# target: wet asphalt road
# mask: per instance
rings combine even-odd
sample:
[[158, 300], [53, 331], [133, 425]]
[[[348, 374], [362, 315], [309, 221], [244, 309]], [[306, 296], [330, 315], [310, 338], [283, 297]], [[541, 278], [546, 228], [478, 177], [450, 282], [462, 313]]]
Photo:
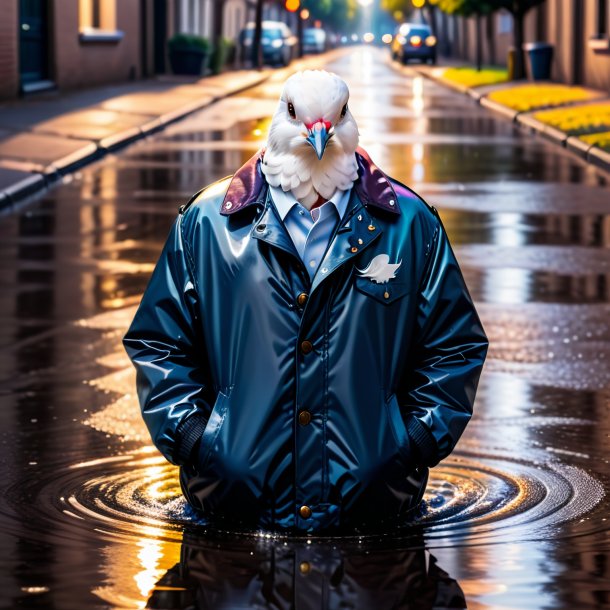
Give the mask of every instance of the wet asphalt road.
[[[261, 146], [287, 70], [278, 71], [268, 82], [215, 105], [86, 168], [18, 212], [0, 219], [0, 433], [1, 451], [0, 568], [0, 608], [184, 607], [197, 598], [200, 607], [227, 608], [226, 591], [250, 601], [242, 607], [284, 608], [278, 600], [291, 599], [306, 608], [422, 608], [610, 608], [608, 500], [610, 409], [609, 325], [610, 301], [610, 191], [606, 176], [555, 145], [524, 134], [462, 96], [423, 79], [409, 68], [392, 67], [383, 53], [359, 47], [302, 63], [339, 72], [351, 86], [350, 108], [360, 127], [361, 144], [384, 171], [412, 187], [438, 208], [491, 343], [475, 404], [475, 416], [453, 455], [432, 471], [420, 528], [407, 540], [301, 543], [270, 539], [213, 543], [198, 538], [180, 494], [175, 471], [153, 449], [139, 417], [132, 370], [120, 343], [179, 206], [207, 183], [232, 173]], [[244, 597], [245, 581], [254, 593]]]

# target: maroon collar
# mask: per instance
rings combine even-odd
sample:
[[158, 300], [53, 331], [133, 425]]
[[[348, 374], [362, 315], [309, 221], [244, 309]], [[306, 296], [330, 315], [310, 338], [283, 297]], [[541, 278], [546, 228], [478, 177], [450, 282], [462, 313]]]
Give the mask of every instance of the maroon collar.
[[[361, 200], [367, 207], [370, 205], [391, 213], [400, 214], [399, 207], [396, 202], [397, 198], [395, 191], [388, 178], [373, 162], [364, 149], [358, 147], [355, 153], [358, 165], [358, 178], [354, 183], [354, 187]], [[265, 184], [265, 179], [260, 168], [260, 163], [264, 154], [264, 147], [254, 155], [233, 175], [219, 212], [224, 215], [229, 215], [254, 203], [264, 203], [259, 199]]]

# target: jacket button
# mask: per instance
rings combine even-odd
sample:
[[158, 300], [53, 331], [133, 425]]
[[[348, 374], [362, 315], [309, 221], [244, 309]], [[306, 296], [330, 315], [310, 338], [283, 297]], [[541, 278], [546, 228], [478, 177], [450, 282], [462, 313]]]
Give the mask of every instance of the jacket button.
[[310, 353], [313, 349], [313, 345], [310, 340], [306, 340], [301, 343], [301, 349], [302, 353], [306, 354]]
[[311, 565], [309, 562], [305, 561], [299, 564], [299, 569], [300, 573], [304, 575], [308, 574], [311, 570]]
[[303, 410], [299, 412], [298, 416], [298, 420], [300, 425], [304, 426], [310, 423], [312, 417], [310, 412], [306, 410]]
[[301, 292], [297, 297], [297, 302], [300, 306], [304, 306], [306, 303], [308, 299], [308, 294], [304, 292]]
[[311, 508], [305, 505], [299, 509], [299, 512], [302, 518], [307, 519], [311, 517], [312, 513]]

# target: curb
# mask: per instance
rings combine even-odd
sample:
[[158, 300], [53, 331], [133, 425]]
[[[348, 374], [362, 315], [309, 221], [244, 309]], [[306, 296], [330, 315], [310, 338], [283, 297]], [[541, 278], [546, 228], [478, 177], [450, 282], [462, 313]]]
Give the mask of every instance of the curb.
[[593, 145], [587, 143], [581, 140], [576, 136], [568, 136], [565, 144], [567, 148], [573, 152], [586, 160], [589, 152]]
[[28, 175], [24, 172], [17, 170], [2, 168], [3, 174], [10, 179], [14, 173], [15, 181], [3, 188], [0, 192], [0, 209], [11, 205], [16, 199], [20, 199], [28, 196], [51, 185], [57, 180], [53, 178], [53, 174], [47, 174], [46, 176], [41, 173], [32, 173]]
[[[188, 103], [151, 120], [143, 125], [136, 127], [131, 127], [117, 133], [106, 136], [98, 141], [84, 140], [83, 146], [70, 154], [43, 167], [34, 163], [5, 160], [0, 160], [0, 212], [10, 212], [12, 208], [34, 194], [47, 189], [60, 181], [62, 177], [81, 168], [86, 165], [152, 134], [162, 130], [167, 126], [218, 101], [259, 85], [269, 79], [273, 71], [268, 69], [261, 72], [260, 77], [253, 79], [242, 86], [231, 88], [224, 92], [203, 95], [201, 100]], [[27, 133], [36, 133], [34, 130]]]
[[515, 117], [517, 122], [522, 126], [529, 128], [530, 133], [538, 133], [544, 137], [561, 145], [564, 147], [568, 138], [568, 134], [554, 127], [548, 125], [540, 121], [532, 116], [536, 111], [533, 112], [521, 112]]
[[587, 153], [587, 161], [609, 172], [610, 172], [610, 153], [596, 146], [592, 146]]
[[479, 101], [481, 105], [515, 122], [520, 112], [508, 107], [498, 103], [486, 97], [481, 97]]

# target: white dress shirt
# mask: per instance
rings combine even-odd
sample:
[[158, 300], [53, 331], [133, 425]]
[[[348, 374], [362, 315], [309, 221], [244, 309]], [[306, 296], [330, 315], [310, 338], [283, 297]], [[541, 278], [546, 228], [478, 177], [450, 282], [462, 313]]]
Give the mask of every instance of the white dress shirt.
[[293, 196], [291, 191], [286, 192], [280, 187], [269, 186], [270, 190], [272, 201], [292, 239], [296, 248], [312, 279], [328, 247], [330, 238], [337, 223], [342, 220], [349, 200], [351, 189], [343, 190], [337, 189], [331, 198], [323, 204], [309, 211]]

